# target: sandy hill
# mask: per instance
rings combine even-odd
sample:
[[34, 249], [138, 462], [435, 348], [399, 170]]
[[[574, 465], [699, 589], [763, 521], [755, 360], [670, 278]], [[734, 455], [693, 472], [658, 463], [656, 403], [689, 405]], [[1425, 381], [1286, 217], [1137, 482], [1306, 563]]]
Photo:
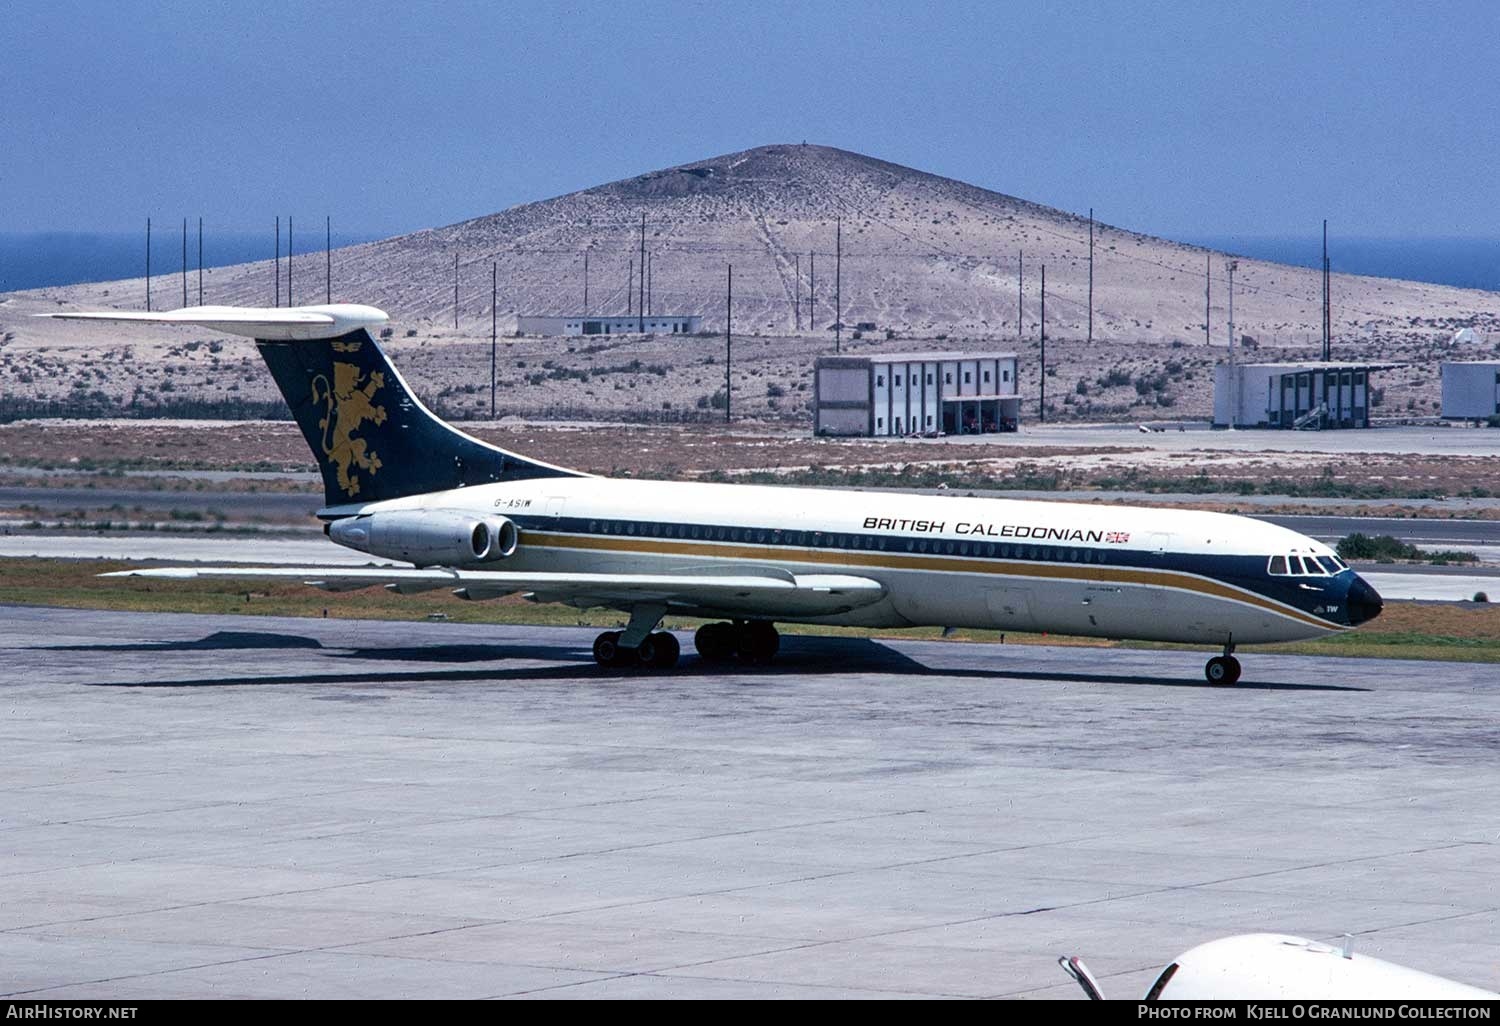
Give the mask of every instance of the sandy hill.
[[[521, 313], [574, 313], [583, 307], [583, 253], [590, 252], [589, 312], [625, 313], [628, 265], [638, 254], [640, 217], [645, 215], [653, 272], [653, 311], [702, 313], [711, 329], [723, 326], [725, 264], [735, 264], [735, 321], [748, 332], [787, 333], [797, 328], [796, 296], [806, 297], [812, 251], [817, 251], [817, 329], [827, 330], [833, 322], [835, 220], [843, 219], [842, 288], [845, 324], [867, 321], [906, 334], [945, 333], [1003, 338], [1016, 336], [1018, 253], [1024, 252], [1026, 334], [1036, 334], [1040, 265], [1047, 264], [1049, 336], [1080, 337], [1087, 325], [1088, 222], [1075, 215], [847, 151], [802, 144], [767, 146], [655, 172], [455, 224], [337, 251], [334, 255], [334, 298], [381, 304], [402, 322], [452, 326], [454, 253], [459, 255], [461, 326], [477, 333], [488, 328], [491, 262], [498, 264], [502, 318]], [[1094, 335], [1107, 341], [1196, 341], [1203, 337], [1206, 250], [1099, 224], [1095, 231]], [[1339, 275], [1334, 280], [1336, 329], [1343, 335], [1400, 336], [1472, 322], [1484, 330], [1500, 316], [1500, 295], [1417, 283]], [[1243, 259], [1236, 274], [1236, 320], [1242, 330], [1268, 342], [1318, 335], [1320, 286], [1317, 271]], [[270, 261], [215, 270], [210, 276], [208, 302], [271, 303], [274, 279]], [[143, 287], [135, 281], [45, 291], [66, 302], [141, 302]], [[298, 299], [322, 300], [323, 253], [297, 256], [293, 279]], [[1222, 259], [1212, 259], [1215, 342], [1225, 331], [1227, 291]], [[168, 272], [156, 282], [159, 300], [173, 303], [178, 281]]]
[[[1094, 346], [1087, 346], [1088, 222], [1076, 215], [843, 150], [798, 144], [766, 146], [650, 173], [455, 224], [333, 252], [333, 299], [378, 304], [393, 314], [395, 350], [418, 383], [454, 410], [487, 412], [491, 264], [498, 265], [500, 331], [511, 332], [516, 314], [576, 314], [584, 305], [584, 253], [589, 253], [589, 313], [624, 314], [630, 262], [637, 258], [642, 215], [652, 262], [652, 310], [659, 313], [699, 313], [708, 331], [722, 331], [726, 264], [733, 263], [736, 334], [761, 336], [763, 343], [741, 351], [756, 397], [740, 409], [788, 419], [804, 418], [812, 355], [832, 343], [836, 221], [842, 224], [843, 323], [874, 322], [854, 348], [1018, 348], [1031, 363], [1038, 334], [1040, 266], [1046, 263], [1050, 377], [1060, 416], [1134, 419], [1170, 404], [1174, 416], [1207, 412], [1207, 382], [1228, 331], [1225, 255], [1105, 225], [1095, 225]], [[197, 349], [194, 332], [128, 328], [102, 330], [25, 316], [60, 306], [141, 308], [145, 288], [139, 279], [0, 295], [0, 381], [11, 395], [61, 399], [93, 394], [149, 402], [192, 395], [257, 401], [274, 398], [245, 348]], [[511, 340], [502, 367], [501, 411], [616, 416], [702, 409], [719, 375], [701, 340], [662, 337], [577, 346], [557, 340]], [[1334, 327], [1340, 355], [1412, 361], [1411, 372], [1391, 378], [1393, 412], [1430, 413], [1436, 401], [1435, 361], [1456, 328], [1472, 325], [1483, 343], [1465, 356], [1488, 355], [1500, 342], [1500, 294], [1405, 281], [1334, 275]], [[1307, 357], [1317, 353], [1321, 276], [1313, 270], [1241, 258], [1235, 277], [1236, 326], [1268, 357]], [[272, 262], [213, 269], [206, 276], [206, 302], [269, 305], [274, 294]], [[292, 280], [298, 302], [323, 301], [324, 254], [298, 255]], [[153, 280], [158, 305], [177, 305], [180, 282], [170, 271]], [[1212, 347], [1204, 345], [1205, 268], [1212, 273]], [[1018, 254], [1024, 253], [1024, 326], [1017, 325]], [[806, 297], [815, 252], [817, 302], [809, 328]], [[454, 254], [459, 258], [459, 329], [453, 329]], [[1141, 391], [1132, 379], [1158, 380], [1165, 371], [1169, 384]]]

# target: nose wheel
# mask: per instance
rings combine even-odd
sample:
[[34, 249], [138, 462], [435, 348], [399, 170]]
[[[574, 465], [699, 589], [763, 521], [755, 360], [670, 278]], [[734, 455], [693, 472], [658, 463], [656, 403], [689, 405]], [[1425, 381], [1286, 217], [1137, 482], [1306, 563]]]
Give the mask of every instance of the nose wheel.
[[1205, 677], [1209, 684], [1226, 686], [1235, 684], [1241, 677], [1241, 663], [1231, 655], [1226, 655], [1212, 658], [1208, 660], [1205, 669]]

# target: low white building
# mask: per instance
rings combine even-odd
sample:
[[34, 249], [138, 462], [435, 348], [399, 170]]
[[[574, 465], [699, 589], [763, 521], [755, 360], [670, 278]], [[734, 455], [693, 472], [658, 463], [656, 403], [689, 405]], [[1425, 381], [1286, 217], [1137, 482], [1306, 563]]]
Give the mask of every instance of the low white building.
[[1463, 419], [1485, 419], [1500, 414], [1500, 361], [1456, 361], [1441, 363], [1441, 413], [1444, 418]]
[[1219, 364], [1215, 369], [1213, 426], [1218, 427], [1299, 429], [1369, 428], [1371, 373], [1400, 365], [1311, 361], [1307, 362]]
[[575, 315], [547, 316], [517, 315], [517, 331], [524, 335], [561, 336], [630, 334], [691, 334], [701, 331], [701, 315], [648, 314], [621, 316], [597, 316]]
[[971, 353], [937, 352], [820, 357], [815, 364], [815, 433], [822, 435], [861, 436], [889, 436], [992, 433], [1018, 430], [1021, 398], [1017, 393], [1017, 356], [1013, 353]]

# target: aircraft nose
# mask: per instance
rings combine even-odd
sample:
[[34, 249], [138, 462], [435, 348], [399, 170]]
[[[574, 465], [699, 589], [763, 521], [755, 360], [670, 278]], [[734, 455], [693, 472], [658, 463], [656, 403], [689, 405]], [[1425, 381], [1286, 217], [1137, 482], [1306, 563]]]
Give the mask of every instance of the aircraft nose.
[[1383, 608], [1383, 600], [1376, 590], [1364, 579], [1356, 575], [1348, 590], [1346, 601], [1350, 626], [1357, 626], [1372, 620], [1380, 614]]

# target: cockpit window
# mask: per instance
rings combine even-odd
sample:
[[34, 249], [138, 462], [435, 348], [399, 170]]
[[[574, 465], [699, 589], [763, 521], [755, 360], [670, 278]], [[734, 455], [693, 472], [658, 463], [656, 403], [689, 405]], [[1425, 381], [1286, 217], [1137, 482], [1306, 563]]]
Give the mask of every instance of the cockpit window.
[[1270, 575], [1281, 576], [1335, 576], [1348, 567], [1335, 556], [1312, 556], [1289, 555], [1269, 557], [1267, 571]]

